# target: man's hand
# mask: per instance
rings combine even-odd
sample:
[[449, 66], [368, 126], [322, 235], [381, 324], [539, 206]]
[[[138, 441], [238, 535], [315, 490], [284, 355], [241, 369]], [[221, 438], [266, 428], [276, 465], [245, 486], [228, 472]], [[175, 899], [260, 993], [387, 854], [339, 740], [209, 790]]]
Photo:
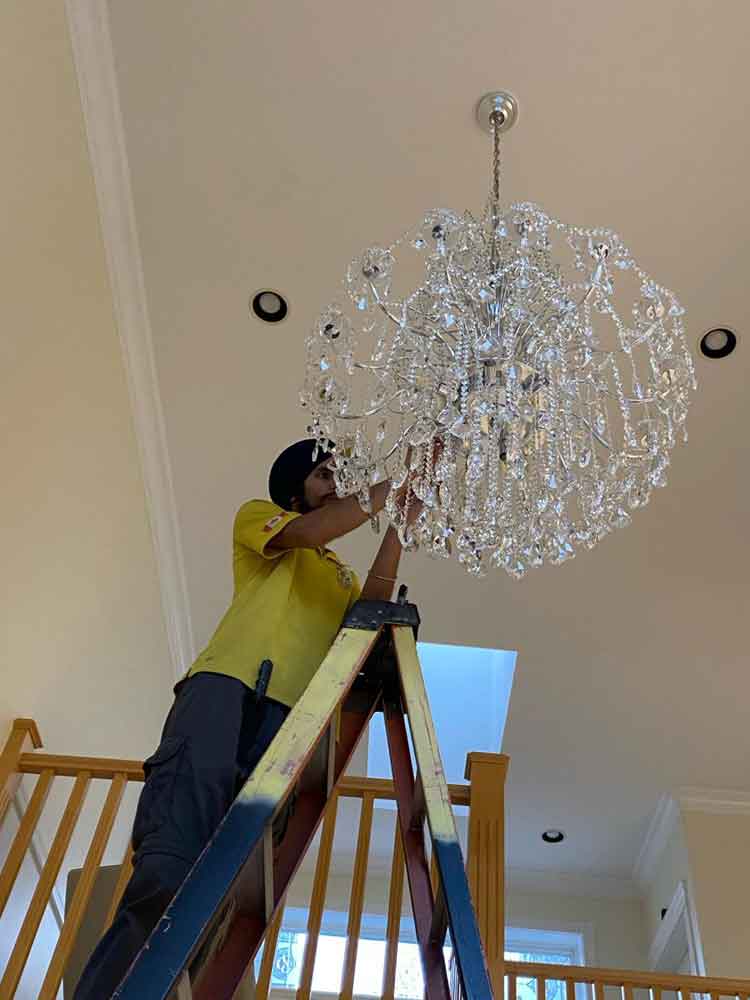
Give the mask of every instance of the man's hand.
[[[414, 523], [424, 507], [423, 501], [417, 497], [412, 488], [414, 480], [418, 477], [419, 473], [409, 469], [404, 483], [395, 494], [396, 505], [403, 510], [408, 501], [408, 507], [406, 523], [410, 525]], [[444, 450], [444, 440], [439, 437], [432, 440], [431, 467], [433, 471]], [[407, 449], [406, 458], [407, 469], [410, 465], [413, 451], [411, 446]]]

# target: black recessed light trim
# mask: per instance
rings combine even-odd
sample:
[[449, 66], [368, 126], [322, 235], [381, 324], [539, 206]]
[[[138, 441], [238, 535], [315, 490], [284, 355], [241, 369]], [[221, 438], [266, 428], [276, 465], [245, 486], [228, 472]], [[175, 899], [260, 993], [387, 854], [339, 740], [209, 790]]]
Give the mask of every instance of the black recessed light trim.
[[[268, 323], [278, 323], [284, 320], [288, 313], [288, 304], [282, 295], [278, 292], [272, 289], [261, 289], [251, 298], [251, 309], [255, 316], [261, 320]], [[276, 298], [278, 302], [278, 308], [274, 311], [269, 311], [262, 306], [261, 300], [265, 295], [270, 295]]]
[[[726, 357], [733, 352], [737, 345], [737, 338], [734, 332], [728, 328], [724, 327], [715, 327], [708, 331], [701, 337], [699, 345], [701, 353], [706, 357], [710, 359], [718, 359]], [[708, 345], [708, 338], [712, 335], [710, 334], [721, 333], [727, 338], [723, 346], [719, 348], [713, 348]]]
[[542, 840], [549, 844], [559, 844], [565, 839], [565, 835], [561, 830], [551, 829], [542, 833]]

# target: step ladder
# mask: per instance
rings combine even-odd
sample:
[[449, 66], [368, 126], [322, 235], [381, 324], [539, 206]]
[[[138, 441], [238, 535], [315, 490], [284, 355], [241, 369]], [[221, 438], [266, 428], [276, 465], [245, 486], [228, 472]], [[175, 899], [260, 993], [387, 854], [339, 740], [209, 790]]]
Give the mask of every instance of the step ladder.
[[[406, 602], [406, 587], [401, 588], [397, 602], [360, 601], [352, 608], [330, 650], [299, 702], [294, 706], [260, 763], [247, 781], [113, 996], [121, 1000], [230, 1000], [247, 973], [324, 814], [326, 806], [375, 710], [384, 713], [407, 875], [428, 1000], [491, 1000], [493, 996], [471, 899], [450, 800], [416, 649], [419, 616], [416, 606]], [[449, 985], [442, 948], [449, 929], [453, 948], [453, 990]], [[425, 849], [425, 823], [431, 840], [438, 885], [433, 892]], [[409, 722], [417, 774], [413, 772], [405, 719]]]

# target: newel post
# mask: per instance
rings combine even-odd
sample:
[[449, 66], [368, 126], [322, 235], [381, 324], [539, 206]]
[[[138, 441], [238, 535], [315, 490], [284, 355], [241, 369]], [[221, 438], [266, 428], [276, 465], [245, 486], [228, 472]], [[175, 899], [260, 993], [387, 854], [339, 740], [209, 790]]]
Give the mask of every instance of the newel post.
[[32, 749], [42, 747], [42, 742], [36, 724], [33, 719], [17, 718], [14, 722], [4, 746], [0, 754], [0, 823], [2, 823], [9, 805], [13, 799], [20, 783], [22, 777], [19, 771], [19, 762], [22, 754]]
[[500, 1000], [504, 997], [504, 941], [505, 927], [504, 904], [504, 790], [509, 758], [502, 754], [472, 752], [467, 755], [465, 777], [470, 783], [470, 804], [468, 834], [468, 878], [495, 997]]

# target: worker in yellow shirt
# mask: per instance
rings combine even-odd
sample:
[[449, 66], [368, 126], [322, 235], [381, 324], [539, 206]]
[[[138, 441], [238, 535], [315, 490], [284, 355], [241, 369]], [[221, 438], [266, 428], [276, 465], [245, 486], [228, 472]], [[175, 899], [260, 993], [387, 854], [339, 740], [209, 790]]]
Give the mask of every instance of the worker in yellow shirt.
[[[355, 497], [337, 498], [328, 454], [316, 454], [315, 441], [305, 440], [288, 447], [274, 462], [269, 479], [270, 501], [250, 500], [236, 514], [233, 536], [234, 592], [232, 602], [209, 643], [175, 690], [175, 700], [166, 720], [158, 750], [144, 763], [146, 779], [137, 807], [132, 836], [134, 870], [114, 920], [95, 949], [77, 986], [74, 1000], [103, 1000], [110, 997], [188, 872], [327, 653], [347, 611], [357, 599], [391, 600], [402, 548], [394, 528], [388, 527], [361, 592], [357, 576], [326, 546], [369, 520]], [[388, 480], [371, 488], [372, 513], [382, 510], [391, 485]], [[420, 506], [412, 496], [409, 508], [410, 519], [419, 512]], [[270, 676], [260, 666], [267, 659], [272, 665]]]

